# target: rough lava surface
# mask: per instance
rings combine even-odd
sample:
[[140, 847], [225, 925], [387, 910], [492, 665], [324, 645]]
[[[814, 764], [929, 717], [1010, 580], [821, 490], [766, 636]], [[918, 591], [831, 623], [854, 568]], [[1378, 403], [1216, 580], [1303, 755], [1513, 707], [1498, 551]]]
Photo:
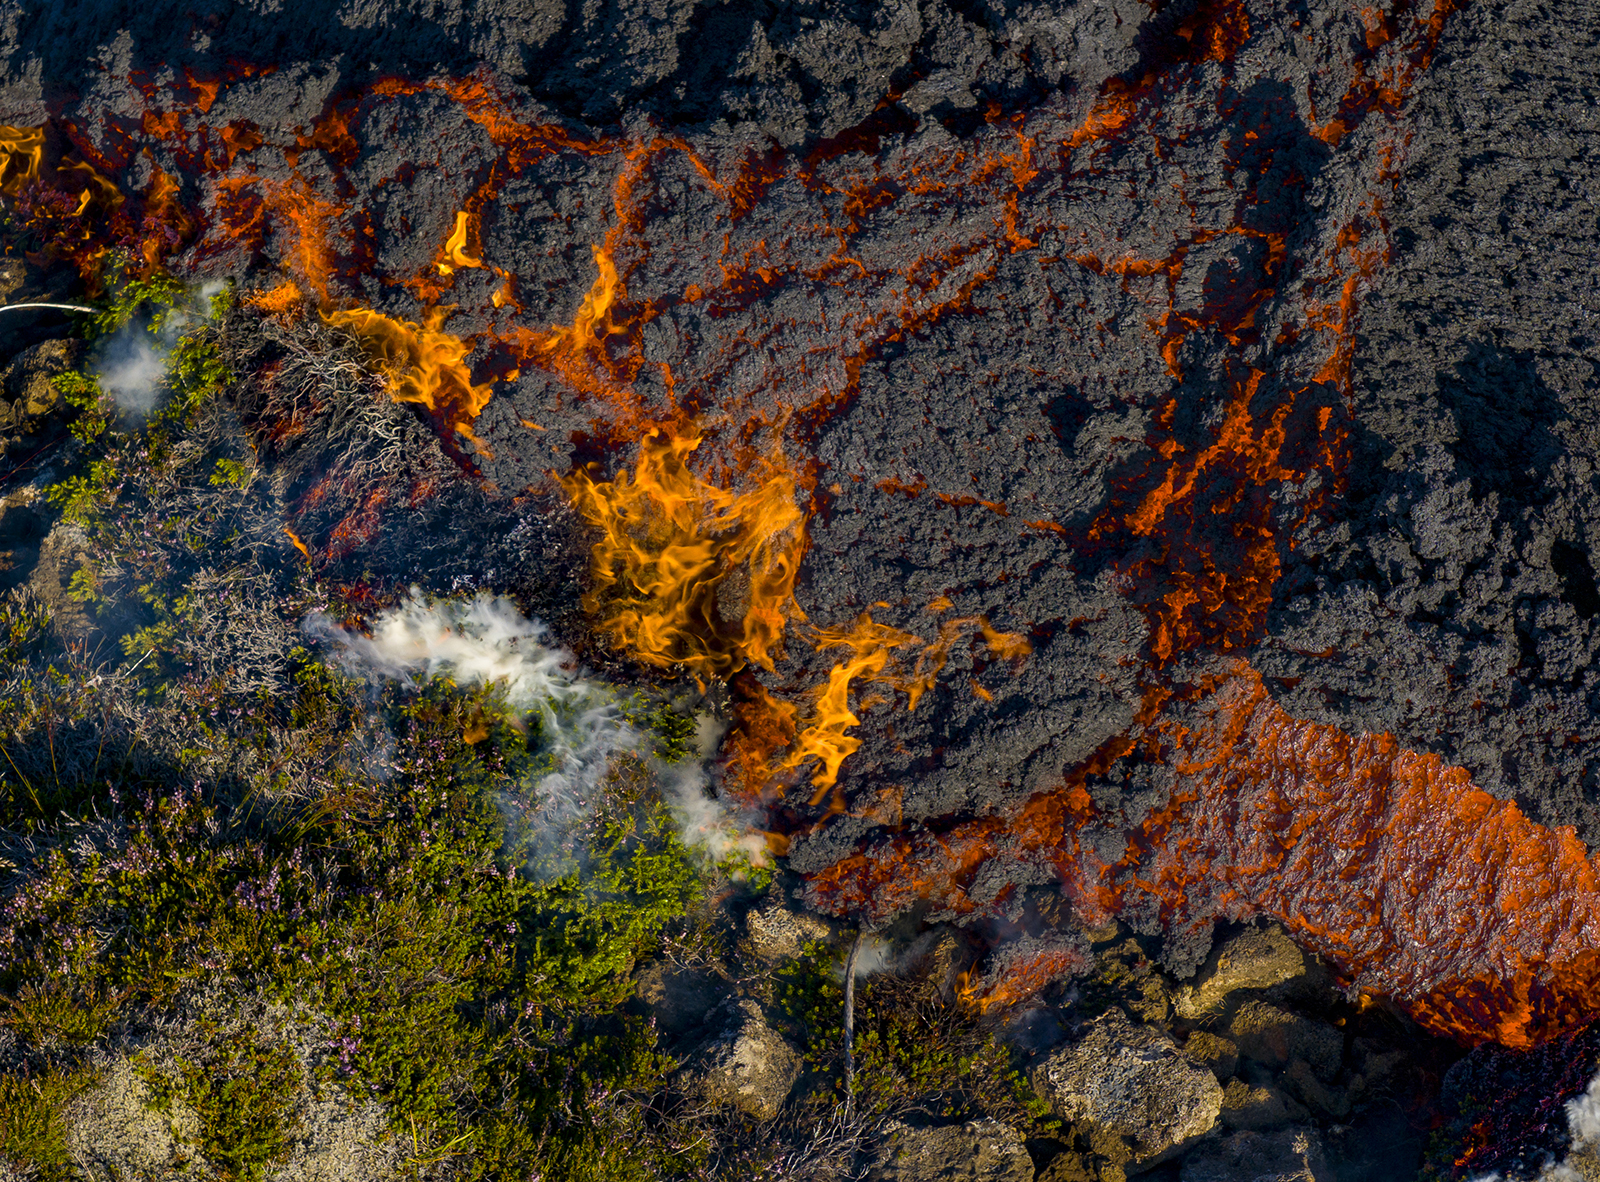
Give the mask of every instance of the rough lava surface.
[[[179, 274], [284, 280], [373, 341], [410, 334], [413, 397], [473, 486], [442, 511], [361, 522], [291, 497], [299, 536], [329, 570], [400, 564], [394, 531], [513, 530], [566, 479], [617, 490], [667, 440], [687, 441], [694, 478], [737, 499], [779, 480], [803, 519], [783, 642], [729, 661], [733, 763], [817, 907], [883, 924], [908, 911], [1036, 941], [990, 988], [1021, 991], [1081, 963], [1070, 939], [1043, 940], [1038, 895], [1063, 892], [1084, 924], [1113, 914], [1166, 939], [1169, 966], [1187, 972], [1204, 958], [1214, 920], [1272, 914], [1359, 984], [1400, 999], [1441, 1031], [1513, 1043], [1566, 1027], [1595, 973], [1600, 887], [1586, 848], [1600, 838], [1595, 532], [1600, 529], [1600, 209], [1596, 203], [1600, 15], [1584, 5], [1278, 2], [627, 3], [54, 5], [26, 0], [0, 22], [0, 122], [51, 128], [53, 151], [83, 159], [168, 229], [163, 261]], [[755, 569], [719, 575], [699, 622], [713, 634], [752, 618], [763, 590]]]

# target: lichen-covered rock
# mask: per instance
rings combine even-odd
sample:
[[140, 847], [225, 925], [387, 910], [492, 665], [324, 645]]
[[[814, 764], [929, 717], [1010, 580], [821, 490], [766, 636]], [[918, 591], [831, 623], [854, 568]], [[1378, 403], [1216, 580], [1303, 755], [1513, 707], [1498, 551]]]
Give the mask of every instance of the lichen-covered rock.
[[1248, 931], [1215, 948], [1200, 971], [1194, 984], [1179, 991], [1174, 998], [1175, 1008], [1180, 1017], [1193, 1019], [1222, 1010], [1229, 996], [1239, 990], [1272, 988], [1305, 976], [1307, 967], [1304, 954], [1278, 925], [1272, 925], [1264, 929]]
[[1008, 1126], [989, 1118], [956, 1125], [919, 1128], [896, 1122], [876, 1150], [868, 1177], [875, 1182], [1033, 1182], [1035, 1170], [1020, 1133]]
[[410, 1142], [392, 1135], [390, 1111], [374, 1100], [353, 1095], [337, 1082], [316, 1079], [316, 1068], [327, 1048], [328, 1025], [316, 1012], [267, 1003], [262, 998], [217, 990], [186, 996], [178, 1006], [179, 1020], [150, 1032], [139, 1042], [99, 1048], [91, 1056], [99, 1077], [95, 1085], [72, 1100], [61, 1115], [65, 1146], [79, 1172], [91, 1182], [214, 1175], [216, 1163], [204, 1157], [209, 1133], [205, 1115], [179, 1090], [158, 1107], [150, 1080], [158, 1076], [170, 1082], [184, 1077], [185, 1068], [210, 1063], [214, 1051], [242, 1032], [258, 1046], [287, 1057], [292, 1066], [283, 1110], [255, 1115], [270, 1122], [251, 1129], [260, 1136], [274, 1130], [281, 1138], [280, 1149], [259, 1164], [263, 1182], [373, 1182], [400, 1177]]
[[1343, 1038], [1337, 1030], [1325, 1023], [1308, 1019], [1265, 1002], [1252, 1002], [1242, 1005], [1228, 1026], [1228, 1036], [1237, 1046], [1241, 1057], [1272, 1066], [1283, 1067], [1296, 1058], [1304, 1061], [1320, 1079], [1329, 1080], [1338, 1072], [1343, 1052]]
[[752, 910], [745, 919], [752, 953], [760, 959], [771, 962], [799, 956], [807, 942], [829, 940], [835, 933], [834, 925], [817, 915], [791, 910], [778, 893], [774, 892], [763, 906]]
[[790, 1093], [803, 1065], [799, 1053], [768, 1023], [757, 1002], [746, 1000], [740, 1002], [733, 1022], [725, 1034], [704, 1049], [706, 1071], [700, 1086], [704, 1096], [713, 1103], [729, 1105], [765, 1121], [775, 1117]]
[[81, 341], [53, 338], [20, 352], [0, 374], [0, 383], [7, 399], [12, 402], [13, 416], [19, 419], [38, 419], [55, 411], [61, 404], [61, 398], [52, 379], [73, 365], [84, 349]]
[[1197, 1031], [1190, 1035], [1183, 1048], [1183, 1053], [1190, 1061], [1207, 1068], [1220, 1080], [1227, 1080], [1236, 1070], [1239, 1057], [1237, 1046], [1230, 1040], [1206, 1031]]
[[1275, 1087], [1254, 1085], [1237, 1078], [1229, 1081], [1223, 1094], [1220, 1113], [1221, 1122], [1229, 1128], [1258, 1131], [1276, 1129], [1308, 1119], [1309, 1113], [1292, 1097]]
[[1120, 1010], [1110, 1010], [1094, 1022], [1080, 1041], [1054, 1052], [1035, 1070], [1034, 1084], [1061, 1117], [1096, 1132], [1120, 1138], [1128, 1147], [1131, 1162], [1143, 1164], [1161, 1161], [1214, 1128], [1223, 1103], [1223, 1089], [1213, 1074], [1186, 1059], [1166, 1032], [1152, 1026], [1131, 1024]]
[[1239, 1132], [1217, 1143], [1199, 1148], [1183, 1162], [1180, 1182], [1331, 1182], [1334, 1176], [1325, 1159], [1320, 1139], [1313, 1129], [1290, 1129], [1271, 1134]]

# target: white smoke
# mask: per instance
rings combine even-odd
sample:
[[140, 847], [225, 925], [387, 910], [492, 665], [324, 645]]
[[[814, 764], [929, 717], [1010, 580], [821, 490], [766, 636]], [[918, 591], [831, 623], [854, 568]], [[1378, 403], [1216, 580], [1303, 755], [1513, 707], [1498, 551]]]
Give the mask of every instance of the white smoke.
[[111, 397], [125, 415], [144, 417], [154, 409], [173, 348], [183, 335], [209, 320], [212, 315], [212, 298], [226, 286], [218, 280], [203, 285], [186, 301], [166, 311], [159, 319], [159, 327], [152, 331], [137, 327], [131, 322], [125, 325], [102, 347], [96, 367], [96, 374], [101, 390]]
[[1567, 1102], [1566, 1107], [1569, 1129], [1575, 1146], [1588, 1146], [1600, 1143], [1600, 1074], [1597, 1074], [1584, 1093]]
[[[345, 630], [319, 612], [307, 617], [302, 626], [307, 635], [331, 645], [331, 662], [351, 675], [413, 686], [441, 674], [470, 685], [499, 685], [516, 723], [534, 717], [553, 767], [520, 789], [548, 837], [562, 842], [593, 810], [612, 759], [624, 754], [644, 755], [646, 738], [626, 721], [615, 689], [584, 674], [571, 654], [552, 643], [545, 624], [523, 616], [509, 600], [480, 594], [469, 601], [427, 602], [414, 587], [408, 599], [374, 619], [369, 636]], [[714, 755], [726, 726], [702, 717], [696, 730], [701, 761], [673, 764], [647, 759], [686, 844], [719, 861], [738, 853], [756, 865], [764, 861], [765, 849], [761, 835], [742, 831], [725, 805], [710, 795], [704, 761]]]
[[[1600, 1073], [1596, 1073], [1585, 1091], [1565, 1104], [1571, 1142], [1566, 1160], [1546, 1163], [1537, 1176], [1534, 1182], [1580, 1182], [1594, 1175], [1594, 1167], [1600, 1164]], [[1500, 1173], [1473, 1177], [1469, 1182], [1504, 1182]], [[1574, 1159], [1581, 1160], [1582, 1168], [1573, 1166]]]
[[167, 360], [164, 352], [158, 353], [144, 332], [134, 332], [125, 327], [106, 347], [98, 366], [98, 378], [101, 389], [113, 398], [120, 409], [126, 414], [144, 416], [154, 408], [158, 387], [166, 370]]

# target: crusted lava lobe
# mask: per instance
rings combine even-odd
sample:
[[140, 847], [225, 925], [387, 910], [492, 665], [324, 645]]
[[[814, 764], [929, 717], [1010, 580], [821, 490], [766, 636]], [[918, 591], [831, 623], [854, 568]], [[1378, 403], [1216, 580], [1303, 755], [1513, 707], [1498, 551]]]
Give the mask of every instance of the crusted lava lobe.
[[[401, 503], [438, 535], [461, 504], [508, 532], [554, 487], [635, 491], [652, 455], [688, 456], [706, 535], [657, 529], [628, 569], [658, 571], [711, 545], [763, 559], [681, 599], [691, 619], [609, 631], [639, 660], [732, 680], [731, 780], [762, 809], [816, 905], [879, 923], [916, 909], [974, 924], [1018, 920], [1029, 885], [1060, 887], [1087, 924], [1115, 914], [1166, 940], [1169, 967], [1193, 968], [1218, 917], [1277, 916], [1351, 975], [1462, 1037], [1529, 1041], [1570, 1026], [1597, 966], [1582, 921], [1597, 890], [1585, 849], [1550, 824], [1590, 825], [1588, 665], [1600, 596], [1585, 523], [1597, 355], [1580, 306], [1596, 250], [1581, 221], [1592, 17], [1436, 0], [1384, 9], [1255, 0], [1146, 5], [939, 4], [433, 7], [425, 19], [366, 4], [275, 12], [296, 42], [253, 41], [243, 9], [65, 20], [39, 8], [6, 27], [4, 120], [44, 123], [145, 216], [149, 266], [277, 283], [257, 306], [316, 318], [353, 336], [476, 484], [470, 496], [416, 468], [374, 488], [343, 482], [318, 442], [292, 497], [315, 534], [307, 548], [331, 577], [353, 578], [362, 552], [402, 566], [410, 549], [382, 532]], [[1479, 828], [1486, 875], [1535, 907], [1491, 913], [1437, 847]], [[1463, 106], [1514, 36], [1520, 64], [1499, 83], [1547, 141]], [[805, 519], [765, 539], [753, 504], [776, 486]], [[1405, 911], [1406, 869], [1440, 863], [1426, 916]], [[1437, 955], [1408, 928], [1471, 934]], [[1513, 149], [1550, 166], [1531, 180]], [[1353, 860], [1331, 831], [1374, 853]]]
[[1344, 509], [1301, 544], [1277, 588], [1267, 638], [1252, 659], [1287, 710], [1353, 731], [1383, 731], [1470, 769], [1475, 784], [1518, 803], [1546, 825], [1573, 825], [1592, 847], [1600, 836], [1600, 676], [1593, 668], [1600, 639], [1593, 548], [1600, 536], [1596, 440], [1600, 370], [1593, 193], [1587, 182], [1600, 149], [1600, 130], [1587, 106], [1570, 103], [1600, 68], [1600, 16], [1582, 6], [1556, 14], [1514, 3], [1469, 6], [1451, 18], [1435, 63], [1411, 98], [1406, 168], [1388, 212], [1393, 258], [1362, 298], [1362, 341], [1353, 363], [1350, 479]]

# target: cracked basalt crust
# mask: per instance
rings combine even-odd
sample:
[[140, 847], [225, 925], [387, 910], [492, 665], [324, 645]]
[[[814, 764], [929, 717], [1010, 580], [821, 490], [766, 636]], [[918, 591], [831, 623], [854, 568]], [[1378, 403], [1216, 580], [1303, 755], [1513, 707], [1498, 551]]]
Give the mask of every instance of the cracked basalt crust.
[[[185, 275], [287, 276], [324, 313], [426, 349], [458, 348], [449, 397], [414, 398], [476, 487], [419, 512], [436, 536], [459, 513], [549, 544], [560, 591], [582, 563], [528, 521], [538, 506], [486, 509], [581, 470], [593, 484], [642, 470], [647, 440], [696, 438], [695, 470], [730, 498], [785, 481], [806, 521], [786, 559], [796, 607], [770, 670], [753, 659], [731, 684], [736, 720], [776, 694], [797, 713], [769, 751], [761, 797], [816, 905], [885, 921], [915, 909], [972, 923], [1021, 917], [1028, 888], [1062, 883], [1087, 922], [1112, 907], [1141, 931], [1165, 933], [1175, 971], [1203, 962], [1214, 920], [1265, 912], [1296, 923], [1298, 862], [1266, 882], [1251, 851], [1278, 839], [1230, 804], [1281, 778], [1301, 811], [1330, 776], [1294, 744], [1355, 745], [1363, 789], [1413, 805], [1394, 769], [1415, 770], [1465, 828], [1481, 803], [1451, 764], [1540, 823], [1592, 829], [1590, 670], [1600, 595], [1589, 550], [1597, 347], [1590, 333], [1596, 256], [1587, 202], [1594, 16], [1508, 4], [1352, 9], [1329, 3], [1013, 4], [434, 7], [425, 15], [368, 5], [140, 14], [74, 22], [38, 8], [0, 28], [0, 119], [43, 123], [154, 216], [171, 177], [191, 214], [154, 253]], [[400, 580], [415, 568], [410, 525], [371, 514], [361, 556]], [[1295, 931], [1354, 967], [1398, 920]], [[741, 574], [717, 586], [712, 632], [750, 611], [751, 579]], [[354, 519], [340, 500], [313, 524], [324, 568]], [[1463, 961], [1495, 981], [1532, 922]], [[1222, 835], [1199, 856], [1184, 841], [1204, 824]], [[1423, 987], [1385, 960], [1374, 978]], [[1402, 840], [1385, 858], [1422, 857]]]

